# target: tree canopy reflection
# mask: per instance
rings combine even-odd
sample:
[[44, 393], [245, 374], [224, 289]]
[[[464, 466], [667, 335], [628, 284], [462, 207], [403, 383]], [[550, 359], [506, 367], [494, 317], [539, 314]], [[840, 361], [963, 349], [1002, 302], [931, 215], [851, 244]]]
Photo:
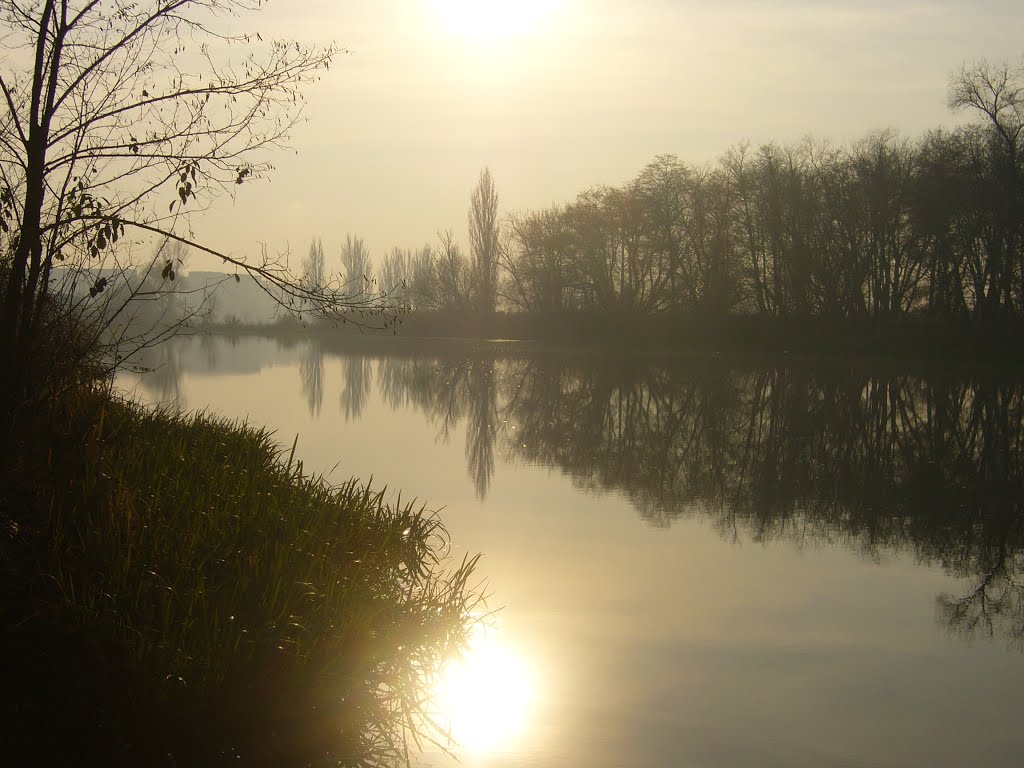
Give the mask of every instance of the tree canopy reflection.
[[410, 405], [434, 417], [444, 437], [464, 421], [469, 472], [481, 497], [486, 495], [498, 453], [514, 460], [559, 468], [583, 489], [623, 492], [646, 523], [664, 528], [689, 515], [708, 517], [725, 537], [840, 544], [873, 559], [887, 552], [904, 553], [975, 584], [964, 596], [939, 595], [936, 613], [951, 631], [966, 636], [995, 636], [1024, 648], [1024, 454], [1024, 381], [1005, 377], [877, 373], [858, 369], [732, 368], [714, 363], [649, 365], [630, 361], [565, 363], [554, 358], [501, 359], [476, 355], [462, 359], [387, 357], [379, 361], [382, 394], [393, 407]]
[[[325, 381], [322, 357], [336, 354], [318, 346], [300, 358], [300, 393], [314, 413], [325, 391], [338, 391], [340, 413], [347, 419], [360, 418], [375, 382], [386, 405], [419, 411], [434, 421], [440, 443], [464, 430], [467, 470], [479, 498], [486, 498], [498, 460], [555, 466], [583, 489], [624, 493], [646, 524], [665, 528], [684, 517], [702, 516], [726, 538], [839, 544], [874, 560], [888, 553], [903, 553], [969, 582], [962, 594], [937, 596], [936, 615], [951, 632], [966, 637], [993, 637], [1024, 649], [1024, 376], [941, 373], [926, 375], [851, 367], [733, 367], [713, 362], [650, 363], [633, 358], [610, 359], [597, 355], [566, 360], [555, 355], [501, 356], [493, 346], [427, 355], [389, 355], [373, 359], [364, 355], [342, 354], [343, 382]], [[154, 372], [143, 384], [165, 400], [180, 394], [178, 380], [186, 366], [170, 348], [148, 362]]]

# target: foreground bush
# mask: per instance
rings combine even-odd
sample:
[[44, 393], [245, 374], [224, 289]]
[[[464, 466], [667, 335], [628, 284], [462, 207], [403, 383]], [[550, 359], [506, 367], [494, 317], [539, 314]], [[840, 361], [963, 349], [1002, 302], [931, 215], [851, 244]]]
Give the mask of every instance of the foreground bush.
[[187, 765], [230, 763], [234, 765], [367, 764], [405, 757], [405, 738], [421, 733], [431, 674], [464, 642], [478, 597], [467, 585], [476, 559], [447, 566], [447, 535], [438, 518], [413, 504], [386, 504], [383, 493], [350, 482], [337, 487], [304, 472], [301, 463], [282, 453], [266, 430], [209, 416], [148, 409], [101, 393], [78, 393], [60, 403], [47, 428], [66, 438], [35, 463], [32, 499], [10, 518], [3, 551], [10, 589], [4, 602], [4, 677], [11, 681], [1, 715], [15, 756], [58, 759], [73, 754], [76, 764], [129, 764], [156, 759]]

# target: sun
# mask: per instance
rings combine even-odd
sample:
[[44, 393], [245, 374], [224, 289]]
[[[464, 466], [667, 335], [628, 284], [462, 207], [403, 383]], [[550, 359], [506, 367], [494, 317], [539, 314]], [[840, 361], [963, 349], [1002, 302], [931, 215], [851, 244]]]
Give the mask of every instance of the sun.
[[502, 644], [494, 632], [475, 632], [465, 655], [447, 665], [433, 691], [438, 723], [459, 751], [477, 754], [499, 751], [512, 747], [524, 734], [536, 692], [531, 670], [521, 657]]
[[443, 24], [451, 33], [471, 41], [483, 42], [521, 37], [539, 32], [544, 23], [562, 4], [562, 0], [435, 0]]

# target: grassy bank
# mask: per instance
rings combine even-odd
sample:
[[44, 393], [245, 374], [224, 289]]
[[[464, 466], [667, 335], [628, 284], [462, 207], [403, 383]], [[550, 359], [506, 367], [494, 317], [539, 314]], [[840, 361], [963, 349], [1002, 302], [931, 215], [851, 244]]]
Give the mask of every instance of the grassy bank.
[[0, 739], [6, 764], [144, 765], [262, 765], [351, 764], [404, 756], [404, 737], [421, 724], [429, 676], [465, 639], [479, 599], [469, 583], [475, 560], [447, 561], [447, 534], [437, 518], [415, 504], [387, 504], [384, 495], [352, 482], [337, 487], [307, 473], [265, 430], [204, 415], [148, 410], [99, 390], [78, 391], [19, 421], [7, 444], [18, 446], [5, 466], [0, 543], [6, 588], [2, 606]]

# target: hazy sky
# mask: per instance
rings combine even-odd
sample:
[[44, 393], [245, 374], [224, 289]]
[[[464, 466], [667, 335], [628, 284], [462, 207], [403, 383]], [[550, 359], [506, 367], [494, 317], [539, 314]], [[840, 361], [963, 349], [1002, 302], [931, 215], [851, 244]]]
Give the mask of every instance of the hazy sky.
[[376, 261], [393, 246], [416, 247], [433, 240], [436, 230], [449, 227], [465, 241], [467, 202], [482, 165], [491, 166], [503, 211], [537, 208], [569, 200], [589, 186], [627, 181], [658, 153], [674, 153], [690, 163], [710, 163], [737, 141], [794, 143], [808, 134], [842, 143], [890, 126], [909, 136], [958, 121], [946, 108], [946, 83], [952, 70], [977, 57], [1016, 59], [1024, 50], [1024, 4], [1010, 0], [893, 0], [885, 2], [686, 0], [277, 0], [262, 13], [239, 22], [239, 31], [260, 31], [310, 42], [333, 40], [351, 50], [307, 93], [309, 122], [294, 133], [295, 153], [279, 153], [272, 181], [240, 187], [237, 195], [194, 223], [196, 232], [209, 243], [237, 254], [255, 251], [260, 243], [304, 255], [312, 236], [321, 236], [332, 268], [347, 231], [364, 236]]

